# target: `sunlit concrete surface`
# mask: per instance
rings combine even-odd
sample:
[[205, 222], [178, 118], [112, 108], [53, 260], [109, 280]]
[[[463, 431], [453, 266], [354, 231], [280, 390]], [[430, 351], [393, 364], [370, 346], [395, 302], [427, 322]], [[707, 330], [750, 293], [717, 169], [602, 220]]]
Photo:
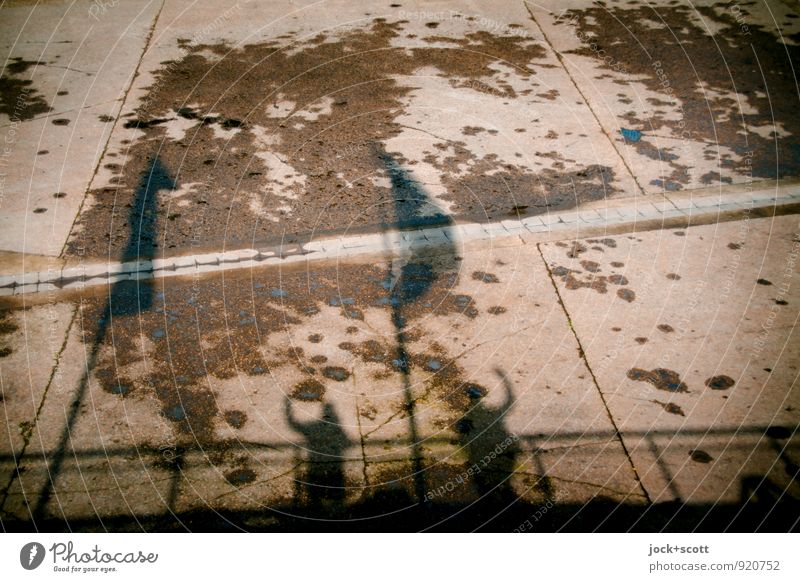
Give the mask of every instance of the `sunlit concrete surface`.
[[240, 2], [140, 1], [126, 2], [14, 2], [0, 7], [4, 67], [0, 81], [0, 383], [4, 424], [0, 439], [0, 522], [6, 530], [518, 530], [776, 530], [795, 530], [800, 514], [797, 365], [800, 160], [797, 77], [800, 25], [796, 2], [532, 2], [406, 1]]

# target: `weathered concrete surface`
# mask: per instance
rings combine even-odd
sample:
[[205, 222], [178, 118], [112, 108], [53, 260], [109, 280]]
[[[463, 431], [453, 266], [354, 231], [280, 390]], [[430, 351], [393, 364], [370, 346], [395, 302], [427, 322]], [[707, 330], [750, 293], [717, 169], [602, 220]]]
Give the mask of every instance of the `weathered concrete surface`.
[[791, 4], [773, 0], [743, 3], [702, 0], [688, 4], [669, 2], [633, 2], [592, 5], [581, 0], [525, 2], [539, 26], [588, 101], [591, 108], [646, 192], [660, 192], [797, 175], [800, 162], [796, 136], [800, 130], [795, 113], [799, 98], [796, 80], [800, 20]]
[[[14, 529], [36, 522], [52, 527], [132, 529], [327, 529], [514, 528], [538, 514], [537, 529], [787, 529], [797, 519], [797, 379], [795, 262], [799, 245], [797, 216], [780, 217], [555, 243], [524, 244], [521, 238], [493, 248], [491, 241], [370, 263], [341, 262], [183, 280], [118, 285], [108, 294], [83, 297], [55, 371], [62, 389], [48, 390], [2, 502], [3, 522]], [[13, 471], [13, 457], [3, 456], [4, 470]], [[7, 405], [11, 427], [19, 409]], [[73, 300], [57, 308], [69, 313]]]
[[[407, 256], [398, 289], [391, 289], [391, 265], [353, 265], [284, 272], [253, 272], [250, 277], [171, 282], [153, 291], [148, 309], [125, 311], [135, 297], [115, 294], [111, 322], [103, 325], [106, 297], [85, 300], [62, 355], [61, 380], [76, 388], [48, 394], [3, 507], [5, 520], [52, 519], [161, 519], [170, 512], [279, 510], [298, 516], [339, 519], [346, 515], [379, 518], [388, 511], [378, 500], [389, 494], [391, 506], [417, 505], [420, 495], [434, 500], [439, 516], [448, 505], [481, 502], [497, 511], [497, 504], [518, 499], [527, 507], [557, 503], [580, 506], [598, 499], [640, 505], [646, 499], [584, 364], [536, 246], [518, 245], [455, 256], [455, 251], [428, 257]], [[465, 480], [460, 476], [477, 464], [482, 469]], [[86, 365], [93, 370], [81, 393]]]
[[0, 169], [3, 178], [0, 193], [0, 250], [34, 255], [59, 256], [98, 164], [135, 71], [159, 3], [145, 0], [115, 3], [113, 17], [93, 17], [100, 4], [87, 0], [74, 1], [5, 3], [0, 10], [0, 63], [0, 135], [3, 141]]
[[0, 250], [56, 256], [67, 243], [66, 255], [121, 258], [132, 235], [140, 241], [138, 253], [147, 257], [248, 246], [254, 240], [306, 237], [319, 231], [376, 230], [392, 213], [391, 174], [399, 167], [406, 195], [424, 187], [432, 205], [404, 218], [407, 224], [434, 222], [437, 212], [476, 221], [499, 220], [626, 196], [798, 175], [794, 113], [798, 92], [792, 76], [798, 21], [779, 0], [724, 7], [703, 1], [691, 9], [666, 2], [589, 8], [586, 2], [486, 4], [449, 0], [420, 5], [389, 2], [378, 5], [341, 0], [326, 2], [236, 2], [221, 11], [217, 2], [49, 3], [34, 9], [26, 2], [4, 7], [7, 61], [2, 86], [6, 135], [13, 142], [5, 182]]
[[[345, 247], [335, 261], [306, 261], [298, 248], [291, 265], [211, 273], [199, 264], [193, 277], [114, 282], [81, 295], [56, 292], [1, 299], [0, 377], [5, 428], [0, 439], [0, 521], [5, 529], [218, 530], [553, 529], [793, 530], [800, 515], [797, 437], [797, 214], [758, 219], [743, 199], [757, 180], [779, 193], [797, 172], [794, 89], [785, 73], [796, 51], [796, 21], [778, 1], [767, 4], [785, 33], [777, 42], [763, 4], [742, 7], [741, 23], [719, 7], [701, 3], [694, 12], [665, 3], [654, 17], [638, 4], [602, 8], [575, 2], [558, 22], [545, 6], [444, 1], [420, 4], [241, 2], [221, 11], [217, 2], [115, 3], [81, 21], [67, 4], [44, 5], [46, 28], [92, 43], [89, 52], [69, 52], [97, 82], [63, 64], [42, 29], [26, 37], [47, 45], [40, 55], [33, 43], [8, 45], [3, 97], [23, 93], [27, 121], [12, 109], [5, 130], [15, 130], [14, 169], [5, 171], [0, 261], [25, 275], [88, 258], [123, 262], [250, 247], [262, 239], [294, 244], [324, 231], [385, 237], [387, 231], [438, 226], [442, 236], [435, 248], [413, 244], [358, 258]], [[573, 240], [559, 241], [529, 229], [496, 240], [489, 232], [507, 219], [538, 217], [577, 206]], [[663, 229], [693, 203], [692, 188], [721, 186], [718, 207], [730, 222]], [[641, 205], [660, 214], [631, 230], [596, 234], [604, 212], [637, 213]], [[584, 39], [591, 33], [626, 69], [612, 70]], [[32, 9], [20, 2], [1, 26], [17, 31]], [[41, 202], [61, 183], [74, 184], [55, 211]], [[39, 135], [50, 153], [64, 147], [64, 163], [43, 166]], [[759, 87], [748, 51], [757, 57], [771, 91]], [[683, 75], [679, 47], [687, 48], [697, 76]], [[638, 42], [627, 42], [615, 18], [630, 24]], [[662, 59], [671, 93], [650, 66]], [[715, 58], [708, 39], [717, 40], [725, 61]], [[740, 44], [746, 21], [753, 46]], [[28, 218], [30, 202], [48, 210]], [[464, 240], [458, 234], [477, 229], [484, 233]]]
[[798, 309], [797, 262], [800, 249], [800, 220], [794, 216], [625, 235], [597, 241], [541, 245], [585, 354], [645, 486], [653, 501], [681, 500], [690, 503], [733, 503], [751, 496], [767, 505], [778, 493], [797, 498], [797, 426], [800, 397], [798, 390]]
[[299, 9], [287, 2], [237, 4], [220, 14], [214, 2], [193, 3], [190, 16], [169, 2], [154, 31], [154, 45], [145, 56], [117, 130], [93, 186], [68, 247], [68, 254], [119, 255], [129, 235], [112, 221], [135, 222], [144, 190], [143, 176], [154, 176], [152, 209], [160, 219], [140, 235], [155, 256], [195, 248], [243, 247], [257, 240], [307, 236], [314, 232], [375, 228], [393, 219], [398, 180], [407, 197], [424, 188], [432, 205], [402, 218], [405, 225], [435, 221], [436, 212], [481, 221], [543, 213], [587, 201], [636, 194], [635, 184], [567, 74], [538, 32], [523, 4], [495, 5], [442, 2], [415, 9], [337, 1]]

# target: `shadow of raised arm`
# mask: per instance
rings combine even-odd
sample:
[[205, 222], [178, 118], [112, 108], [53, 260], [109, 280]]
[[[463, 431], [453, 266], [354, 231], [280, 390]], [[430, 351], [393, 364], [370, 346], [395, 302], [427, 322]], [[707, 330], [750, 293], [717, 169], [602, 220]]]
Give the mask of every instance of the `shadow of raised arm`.
[[495, 368], [495, 372], [502, 381], [506, 392], [506, 397], [500, 408], [503, 413], [507, 412], [514, 404], [514, 397], [512, 384], [506, 375], [504, 371], [499, 368]]
[[289, 398], [284, 398], [284, 410], [286, 419], [289, 426], [294, 430], [299, 433], [303, 433], [306, 426], [295, 418], [293, 414], [292, 406], [291, 402]]

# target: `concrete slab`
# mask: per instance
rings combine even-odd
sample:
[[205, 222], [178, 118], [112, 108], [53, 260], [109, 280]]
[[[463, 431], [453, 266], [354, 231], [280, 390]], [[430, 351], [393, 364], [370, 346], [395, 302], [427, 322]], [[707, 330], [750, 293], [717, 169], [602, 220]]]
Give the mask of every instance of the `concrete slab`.
[[[235, 4], [221, 13], [213, 2], [166, 3], [112, 139], [101, 171], [97, 176], [70, 243], [69, 254], [85, 246], [91, 254], [121, 252], [127, 233], [111, 224], [113, 209], [134, 203], [147, 160], [158, 154], [154, 209], [159, 215], [151, 233], [167, 245], [149, 250], [159, 256], [198, 246], [214, 249], [245, 247], [256, 241], [331, 231], [374, 230], [384, 223], [425, 224], [443, 212], [482, 221], [567, 208], [586, 201], [636, 195], [637, 189], [619, 156], [520, 3], [501, 6], [438, 2], [419, 10], [401, 7], [366, 7], [338, 0], [321, 5], [283, 2]], [[425, 193], [426, 203], [398, 202], [391, 189]], [[133, 217], [118, 216], [122, 222], [135, 222]], [[220, 93], [220, 85], [237, 89]]]
[[792, 137], [798, 133], [792, 102], [782, 96], [796, 93], [791, 64], [796, 61], [796, 43], [790, 38], [800, 30], [800, 25], [788, 4], [777, 0], [727, 5], [704, 0], [687, 5], [670, 2], [633, 2], [598, 7], [582, 0], [525, 2], [565, 66], [645, 192], [662, 193], [685, 189], [799, 175]]
[[779, 489], [794, 497], [798, 492], [790, 474], [796, 460], [798, 410], [796, 332], [798, 292], [795, 284], [800, 225], [795, 215], [588, 240], [541, 245], [574, 328], [649, 495], [655, 501], [679, 500], [700, 505], [733, 503], [748, 499], [747, 488], [757, 485]]
[[[471, 252], [456, 260], [453, 252], [423, 258], [412, 253], [402, 264], [401, 289], [392, 291], [392, 264], [350, 263], [282, 271], [254, 269], [248, 273], [189, 280], [171, 279], [136, 292], [131, 281], [112, 288], [111, 319], [106, 310], [107, 295], [87, 296], [62, 358], [59, 375], [69, 388], [48, 396], [2, 508], [7, 520], [66, 520], [138, 523], [200, 512], [256, 512], [268, 509], [303, 516], [381, 515], [374, 500], [388, 494], [381, 483], [411, 483], [411, 506], [427, 494], [443, 497], [437, 503], [508, 498], [533, 506], [547, 502], [579, 506], [600, 499], [639, 505], [646, 500], [570, 331], [536, 246], [516, 245]], [[473, 480], [455, 492], [448, 483], [477, 464]], [[397, 316], [407, 322], [399, 332]]]
[[95, 14], [100, 4], [87, 0], [74, 2], [59, 1], [42, 4], [23, 3], [5, 4], [1, 9], [1, 37], [8, 40], [0, 46], [2, 57], [2, 106], [0, 110], [0, 131], [4, 145], [0, 164], [3, 180], [0, 190], [3, 211], [0, 217], [0, 250], [57, 257], [61, 252], [117, 117], [160, 3], [150, 0], [114, 3], [113, 14]]
[[14, 457], [21, 454], [34, 426], [46, 392], [60, 378], [52, 374], [62, 348], [74, 309], [69, 303], [53, 303], [24, 310], [0, 312], [0, 328], [2, 332], [0, 350], [0, 386], [2, 390], [2, 405], [5, 428], [0, 443], [0, 455]]

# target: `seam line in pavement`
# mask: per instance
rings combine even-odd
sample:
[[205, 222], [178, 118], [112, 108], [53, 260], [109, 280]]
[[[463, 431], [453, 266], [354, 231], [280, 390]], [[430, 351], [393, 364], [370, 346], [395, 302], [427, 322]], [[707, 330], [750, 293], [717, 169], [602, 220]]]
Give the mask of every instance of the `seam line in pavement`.
[[39, 420], [40, 415], [61, 363], [61, 359], [67, 346], [72, 328], [78, 313], [78, 307], [76, 306], [72, 313], [61, 345], [54, 359], [49, 379], [45, 388], [33, 419], [32, 425], [28, 428], [28, 432], [23, 434], [23, 443], [19, 450], [19, 453], [14, 455], [14, 469], [8, 481], [3, 489], [0, 489], [0, 512], [2, 512], [7, 498], [12, 486], [19, 476], [19, 461], [23, 458]]
[[111, 285], [122, 281], [198, 275], [231, 270], [285, 265], [322, 260], [338, 260], [367, 255], [396, 254], [449, 244], [461, 245], [478, 241], [503, 243], [516, 237], [524, 243], [523, 235], [549, 237], [553, 240], [591, 236], [592, 231], [609, 229], [633, 231], [684, 225], [702, 221], [717, 222], [726, 214], [749, 212], [757, 209], [778, 210], [784, 207], [793, 211], [800, 202], [800, 184], [782, 188], [778, 194], [774, 188], [729, 195], [678, 197], [651, 202], [639, 196], [624, 206], [609, 206], [595, 209], [579, 208], [566, 211], [492, 223], [466, 223], [440, 228], [398, 231], [319, 239], [304, 243], [290, 243], [222, 252], [123, 262], [112, 261], [55, 266], [45, 271], [0, 276], [0, 297], [17, 295], [75, 290], [96, 286]]
[[63, 256], [78, 219], [81, 215], [87, 197], [97, 176], [101, 165], [105, 159], [108, 148], [115, 130], [122, 117], [128, 97], [139, 74], [139, 70], [152, 41], [158, 21], [166, 3], [166, 0], [161, 0], [161, 4], [152, 22], [140, 56], [121, 101], [119, 111], [110, 130], [102, 151], [98, 159], [91, 177], [87, 183], [83, 198], [73, 219], [69, 231], [60, 251], [59, 256]]
[[628, 460], [635, 479], [648, 503], [652, 506], [652, 500], [641, 479], [631, 455], [624, 441], [620, 430], [613, 417], [604, 394], [600, 388], [598, 381], [592, 368], [587, 358], [586, 354], [568, 311], [552, 274], [550, 267], [543, 254], [540, 244], [537, 244], [537, 250], [541, 258], [554, 291], [567, 321], [568, 326], [572, 333], [578, 345], [580, 359], [582, 360], [592, 378], [592, 382], [597, 391], [614, 431], [616, 438], [620, 444]]
[[617, 155], [641, 194], [647, 194], [625, 158], [619, 150], [601, 122], [589, 100], [583, 92], [566, 65], [562, 56], [561, 52], [556, 49], [550, 41], [542, 26], [538, 22], [526, 0], [522, 0], [531, 19], [540, 31], [544, 40], [555, 55], [561, 66], [576, 90], [583, 100], [591, 113], [601, 132], [608, 140], [613, 150]]

